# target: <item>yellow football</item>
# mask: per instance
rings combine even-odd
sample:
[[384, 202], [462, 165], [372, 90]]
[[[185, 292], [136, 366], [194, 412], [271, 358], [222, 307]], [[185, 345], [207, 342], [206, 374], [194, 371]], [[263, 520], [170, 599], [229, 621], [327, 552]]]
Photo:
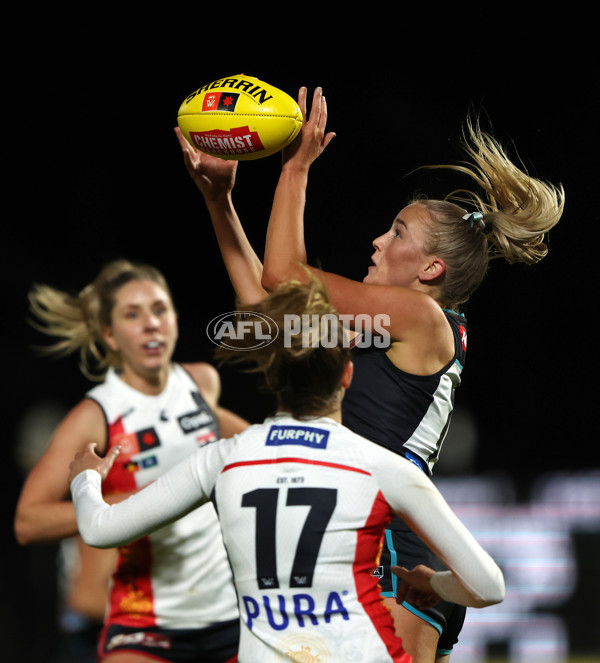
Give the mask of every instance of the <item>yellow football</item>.
[[254, 77], [241, 74], [216, 80], [201, 87], [189, 95], [180, 106], [178, 113], [178, 126], [187, 140], [198, 149], [208, 154], [230, 160], [252, 160], [262, 158], [278, 152], [291, 143], [300, 131], [303, 121], [302, 113], [296, 101], [285, 92]]

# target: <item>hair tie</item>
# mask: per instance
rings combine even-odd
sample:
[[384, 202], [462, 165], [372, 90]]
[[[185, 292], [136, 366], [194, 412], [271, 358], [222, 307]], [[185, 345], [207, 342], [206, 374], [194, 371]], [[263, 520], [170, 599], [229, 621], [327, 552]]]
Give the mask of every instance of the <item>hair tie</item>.
[[483, 214], [479, 212], [473, 212], [463, 215], [462, 219], [469, 224], [469, 227], [472, 228], [476, 226], [485, 232], [486, 225], [483, 219]]

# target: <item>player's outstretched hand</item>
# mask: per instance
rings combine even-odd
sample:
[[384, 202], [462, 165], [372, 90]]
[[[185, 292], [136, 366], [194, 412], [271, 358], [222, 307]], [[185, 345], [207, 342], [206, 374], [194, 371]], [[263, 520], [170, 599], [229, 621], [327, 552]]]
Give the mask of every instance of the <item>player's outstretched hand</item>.
[[87, 443], [82, 451], [78, 452], [70, 465], [69, 483], [80, 473], [88, 469], [96, 470], [101, 476], [102, 480], [105, 479], [121, 449], [117, 446], [110, 449], [106, 456], [102, 458], [95, 453], [96, 443]]
[[315, 88], [309, 117], [307, 114], [307, 87], [301, 87], [298, 96], [298, 104], [302, 112], [304, 120], [299, 136], [287, 147], [283, 151], [283, 164], [289, 163], [308, 168], [324, 151], [336, 134], [332, 132], [326, 132], [326, 127], [328, 114], [326, 101], [321, 88]]
[[418, 565], [410, 571], [404, 567], [396, 566], [392, 567], [392, 572], [404, 581], [399, 587], [396, 598], [396, 602], [401, 605], [404, 600], [422, 610], [430, 608], [441, 600], [440, 596], [433, 591], [430, 580], [436, 571], [424, 565]]
[[236, 160], [227, 160], [209, 155], [192, 146], [177, 126], [175, 132], [182, 151], [185, 165], [192, 179], [204, 196], [207, 202], [217, 200], [224, 195], [228, 194], [234, 187], [238, 163]]

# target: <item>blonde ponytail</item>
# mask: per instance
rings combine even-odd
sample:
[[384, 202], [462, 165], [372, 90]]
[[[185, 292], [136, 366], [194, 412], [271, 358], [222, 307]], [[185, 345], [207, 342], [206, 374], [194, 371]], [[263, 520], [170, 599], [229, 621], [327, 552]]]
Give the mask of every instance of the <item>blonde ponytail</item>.
[[[479, 125], [468, 119], [463, 137], [464, 147], [468, 160], [460, 164], [427, 166], [432, 169], [446, 169], [466, 175], [475, 183], [477, 189], [462, 188], [454, 190], [441, 201], [423, 198], [413, 201], [424, 205], [429, 211], [433, 221], [425, 248], [428, 253], [438, 255], [446, 261], [447, 268], [441, 290], [441, 298], [445, 305], [454, 307], [466, 301], [485, 276], [489, 260], [501, 257], [511, 263], [522, 262], [528, 264], [535, 264], [547, 255], [547, 234], [559, 221], [563, 213], [565, 196], [563, 188], [534, 178], [513, 163], [502, 146], [491, 136], [480, 129]], [[474, 225], [468, 212], [480, 212], [481, 219]]]
[[490, 245], [490, 258], [503, 257], [510, 263], [521, 262], [533, 265], [547, 255], [547, 247], [544, 241], [546, 234], [560, 221], [564, 208], [564, 191], [562, 187], [536, 179], [517, 167], [507, 155], [503, 147], [491, 136], [481, 131], [480, 127], [468, 119], [464, 142], [466, 154], [473, 160], [473, 167], [457, 165], [447, 167], [470, 176], [484, 193], [485, 197], [465, 189], [452, 192], [445, 198], [473, 205], [484, 214], [484, 222], [488, 232], [488, 241]]

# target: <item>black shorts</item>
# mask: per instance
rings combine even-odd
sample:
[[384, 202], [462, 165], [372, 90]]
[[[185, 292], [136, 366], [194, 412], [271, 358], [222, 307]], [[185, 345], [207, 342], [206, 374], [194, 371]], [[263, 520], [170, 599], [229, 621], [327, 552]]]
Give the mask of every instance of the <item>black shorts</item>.
[[102, 632], [98, 649], [99, 659], [116, 652], [131, 651], [146, 653], [155, 660], [167, 663], [196, 663], [200, 660], [204, 663], [236, 663], [239, 643], [239, 619], [231, 621], [213, 625], [203, 629], [166, 629], [159, 627], [136, 628], [112, 624]]
[[[397, 565], [402, 566], [410, 570], [419, 564], [424, 564], [438, 571], [447, 569], [418, 536], [402, 523], [398, 524], [395, 518], [393, 522], [394, 529], [386, 529], [383, 544], [380, 563], [374, 574], [379, 577], [379, 582], [382, 589], [382, 597], [396, 597], [398, 587], [403, 581], [391, 572], [391, 568]], [[449, 654], [458, 640], [458, 636], [462, 628], [466, 613], [466, 607], [442, 600], [431, 608], [423, 611], [404, 601], [402, 606], [434, 627], [440, 634], [437, 651], [439, 655]]]

